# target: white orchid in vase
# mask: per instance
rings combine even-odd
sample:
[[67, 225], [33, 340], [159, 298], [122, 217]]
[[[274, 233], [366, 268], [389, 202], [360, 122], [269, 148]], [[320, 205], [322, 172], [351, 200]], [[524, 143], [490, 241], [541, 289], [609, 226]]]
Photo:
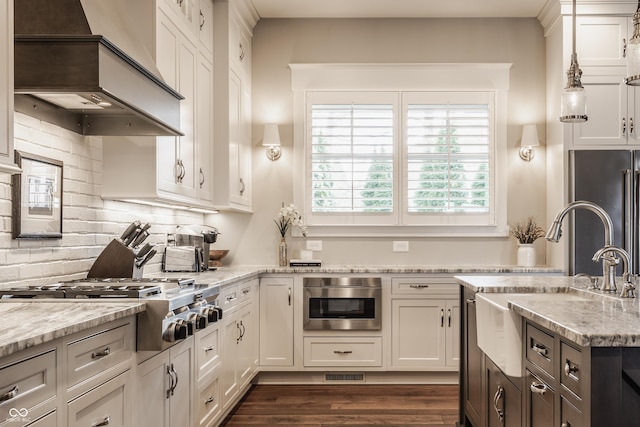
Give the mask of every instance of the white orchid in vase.
[[302, 217], [300, 213], [292, 203], [287, 206], [283, 203], [278, 215], [274, 220], [277, 226], [279, 231], [282, 238], [284, 238], [288, 230], [293, 226], [299, 228], [303, 236], [307, 237], [307, 228], [304, 223]]

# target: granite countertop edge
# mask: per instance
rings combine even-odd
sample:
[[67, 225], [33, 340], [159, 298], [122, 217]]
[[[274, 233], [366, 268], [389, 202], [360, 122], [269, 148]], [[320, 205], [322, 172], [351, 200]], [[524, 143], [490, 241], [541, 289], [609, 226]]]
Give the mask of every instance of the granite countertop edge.
[[57, 302], [53, 300], [43, 300], [36, 302], [0, 302], [0, 316], [7, 326], [0, 333], [0, 357], [4, 357], [22, 350], [106, 323], [134, 315], [145, 310], [145, 303], [137, 301], [129, 302], [119, 302], [91, 303], [71, 301], [67, 302]]

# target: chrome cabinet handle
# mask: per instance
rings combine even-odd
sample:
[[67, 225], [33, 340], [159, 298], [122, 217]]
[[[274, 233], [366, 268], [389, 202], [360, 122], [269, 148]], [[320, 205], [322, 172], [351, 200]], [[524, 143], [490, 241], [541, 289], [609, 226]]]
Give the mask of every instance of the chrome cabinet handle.
[[4, 402], [12, 399], [17, 396], [19, 392], [19, 388], [16, 384], [11, 390], [1, 395], [0, 396], [0, 402]]
[[501, 386], [500, 385], [494, 395], [493, 402], [494, 409], [498, 416], [501, 423], [504, 423], [504, 410], [500, 409], [498, 405], [500, 401], [504, 396], [505, 389]]
[[562, 422], [561, 427], [571, 427], [571, 424], [568, 422]]
[[410, 284], [409, 287], [415, 289], [420, 289], [427, 288], [430, 286], [427, 284]]
[[626, 38], [623, 38], [623, 58], [626, 58], [627, 48], [627, 42]]
[[476, 303], [476, 299], [473, 297], [471, 298], [469, 298], [465, 301], [469, 304], [474, 304]]
[[205, 352], [206, 353], [210, 351], [213, 351], [214, 350], [214, 346], [207, 346], [209, 347], [204, 347], [203, 349]]
[[289, 287], [288, 290], [288, 305], [291, 306], [292, 302], [291, 287]]
[[170, 380], [169, 387], [166, 391], [166, 398], [168, 399], [171, 395], [173, 388], [174, 382], [174, 378], [171, 372], [171, 368], [168, 364], [167, 367], [167, 372], [166, 372], [169, 377], [169, 382]]
[[110, 424], [110, 417], [108, 414], [103, 420], [97, 423], [93, 424], [92, 423], [92, 427], [101, 427], [106, 426]]
[[200, 15], [200, 30], [202, 31], [203, 28], [205, 24], [205, 17], [201, 9], [199, 13]]
[[171, 389], [171, 395], [173, 396], [179, 380], [177, 371], [175, 371], [173, 363], [170, 365], [173, 378], [174, 376], [174, 381], [173, 385]]
[[531, 348], [534, 351], [540, 355], [546, 357], [548, 353], [548, 349], [545, 347], [536, 343], [537, 344], [533, 344]]
[[352, 351], [349, 350], [345, 351], [337, 350], [333, 350], [334, 354], [345, 355], [352, 354]]
[[214, 400], [213, 396], [208, 397], [204, 402], [206, 406], [207, 405], [210, 403], [214, 402]]
[[239, 192], [240, 196], [243, 196], [244, 192], [245, 192], [246, 188], [245, 184], [242, 178], [240, 178], [240, 188]]
[[625, 134], [626, 132], [626, 120], [623, 116], [622, 121], [622, 134]]
[[632, 135], [633, 135], [634, 129], [633, 117], [630, 117], [629, 120], [629, 134]]
[[239, 46], [239, 58], [240, 62], [243, 62], [245, 55], [244, 48], [242, 43], [240, 43]]
[[441, 327], [444, 327], [444, 309], [441, 309], [440, 316], [441, 323]]
[[236, 298], [235, 292], [234, 294], [227, 296], [226, 300], [228, 301], [226, 302], [232, 302], [232, 301], [236, 300], [237, 296]]
[[448, 311], [448, 325], [449, 329], [451, 327], [452, 319], [452, 314], [451, 309], [446, 310]]
[[202, 169], [202, 168], [199, 169], [200, 177], [200, 181], [199, 185], [201, 189], [202, 188], [205, 181], [205, 175]]
[[105, 357], [109, 355], [110, 353], [110, 349], [111, 348], [107, 347], [103, 350], [98, 352], [94, 352], [91, 354], [91, 358], [93, 359], [97, 359]]
[[536, 394], [543, 395], [544, 395], [547, 390], [547, 388], [546, 384], [542, 383], [532, 382], [530, 386], [530, 388], [531, 392]]
[[566, 360], [566, 362], [564, 366], [564, 372], [565, 376], [568, 376], [579, 371], [579, 366], [575, 364], [573, 364], [568, 360]]

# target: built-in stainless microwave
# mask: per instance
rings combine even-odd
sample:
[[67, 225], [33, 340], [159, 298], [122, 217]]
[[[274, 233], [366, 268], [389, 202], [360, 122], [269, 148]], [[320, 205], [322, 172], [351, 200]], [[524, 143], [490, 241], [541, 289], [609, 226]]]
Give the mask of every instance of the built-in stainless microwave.
[[377, 330], [381, 329], [381, 306], [382, 290], [380, 278], [344, 277], [318, 278], [312, 277], [303, 279], [304, 300], [304, 313], [303, 330]]

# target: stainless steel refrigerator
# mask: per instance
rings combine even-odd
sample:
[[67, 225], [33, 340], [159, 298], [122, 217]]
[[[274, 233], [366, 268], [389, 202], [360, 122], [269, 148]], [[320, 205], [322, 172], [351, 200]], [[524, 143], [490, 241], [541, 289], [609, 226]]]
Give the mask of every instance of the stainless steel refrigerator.
[[[586, 200], [600, 205], [611, 217], [613, 224], [613, 245], [624, 248], [629, 254], [632, 262], [631, 271], [638, 274], [638, 216], [639, 212], [638, 201], [640, 195], [638, 179], [640, 172], [640, 151], [628, 150], [576, 150], [570, 152], [570, 194], [573, 200]], [[600, 219], [592, 212], [585, 210], [576, 210], [570, 230], [571, 254], [569, 266], [569, 274], [585, 273], [597, 276], [602, 276], [601, 262], [592, 262], [593, 254], [604, 245], [604, 227]], [[622, 268], [618, 267], [618, 275], [622, 275]]]

